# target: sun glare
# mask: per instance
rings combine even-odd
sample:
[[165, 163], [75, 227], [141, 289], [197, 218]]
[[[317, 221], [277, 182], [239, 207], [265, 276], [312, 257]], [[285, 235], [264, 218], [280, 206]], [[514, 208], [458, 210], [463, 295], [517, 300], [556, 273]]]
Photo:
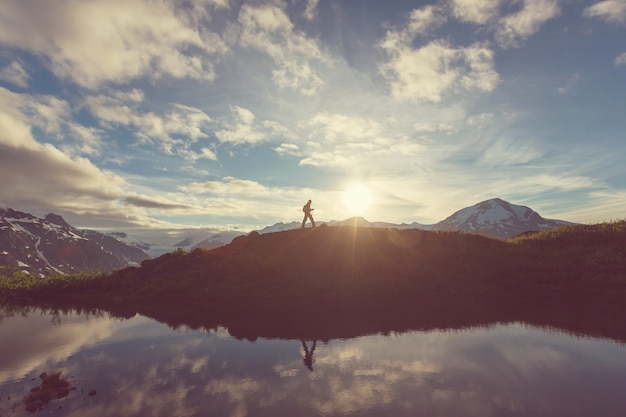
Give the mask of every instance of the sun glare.
[[372, 198], [370, 193], [366, 186], [359, 184], [351, 187], [344, 192], [343, 197], [344, 205], [350, 215], [355, 216], [363, 215], [366, 211], [372, 202]]

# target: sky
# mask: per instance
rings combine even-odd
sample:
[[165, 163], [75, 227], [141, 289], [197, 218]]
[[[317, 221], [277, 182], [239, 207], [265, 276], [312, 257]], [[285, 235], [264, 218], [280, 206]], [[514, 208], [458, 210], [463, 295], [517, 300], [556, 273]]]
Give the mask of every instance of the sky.
[[357, 215], [376, 221], [433, 224], [461, 209], [494, 197], [534, 209], [544, 217], [588, 224], [626, 218], [626, 0], [449, 0], [427, 1], [324, 0], [262, 1], [208, 0], [3, 0], [0, 9], [0, 205], [38, 215], [58, 213], [74, 226], [99, 230], [150, 229], [197, 227], [249, 230], [302, 219], [302, 205], [311, 198], [316, 221], [341, 220]]

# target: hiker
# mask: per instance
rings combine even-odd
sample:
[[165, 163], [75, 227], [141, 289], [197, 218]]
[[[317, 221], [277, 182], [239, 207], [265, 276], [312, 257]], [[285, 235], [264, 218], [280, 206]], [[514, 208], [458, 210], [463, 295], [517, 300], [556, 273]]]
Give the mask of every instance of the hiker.
[[304, 213], [304, 217], [303, 219], [301, 228], [304, 228], [307, 220], [308, 219], [311, 221], [312, 227], [315, 227], [315, 222], [311, 214], [311, 211], [315, 210], [311, 207], [312, 200], [308, 200], [308, 202], [304, 205], [302, 210]]

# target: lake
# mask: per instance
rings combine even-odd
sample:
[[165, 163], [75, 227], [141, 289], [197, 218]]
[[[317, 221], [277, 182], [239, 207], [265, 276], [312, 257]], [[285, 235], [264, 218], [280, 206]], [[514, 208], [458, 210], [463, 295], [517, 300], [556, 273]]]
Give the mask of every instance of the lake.
[[626, 345], [610, 338], [592, 337], [544, 326], [534, 326], [520, 322], [496, 323], [490, 325], [389, 332], [325, 340], [233, 337], [225, 327], [193, 329], [183, 324], [171, 325], [139, 314], [120, 318], [103, 311], [49, 310], [31, 307], [7, 308], [0, 311], [0, 417], [30, 415], [23, 400], [34, 389], [43, 387], [41, 374], [61, 372], [60, 378], [69, 382], [69, 391], [35, 407], [42, 415], [73, 416], [364, 416], [624, 416], [626, 412]]

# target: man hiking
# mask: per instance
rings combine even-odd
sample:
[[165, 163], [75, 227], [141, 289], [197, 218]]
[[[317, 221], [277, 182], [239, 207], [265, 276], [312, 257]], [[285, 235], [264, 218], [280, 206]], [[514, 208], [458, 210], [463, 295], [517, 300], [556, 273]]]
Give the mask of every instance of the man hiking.
[[308, 200], [308, 201], [303, 207], [304, 217], [301, 228], [304, 228], [307, 220], [308, 219], [311, 221], [312, 227], [315, 227], [315, 222], [311, 214], [311, 211], [315, 210], [311, 207], [312, 200]]

